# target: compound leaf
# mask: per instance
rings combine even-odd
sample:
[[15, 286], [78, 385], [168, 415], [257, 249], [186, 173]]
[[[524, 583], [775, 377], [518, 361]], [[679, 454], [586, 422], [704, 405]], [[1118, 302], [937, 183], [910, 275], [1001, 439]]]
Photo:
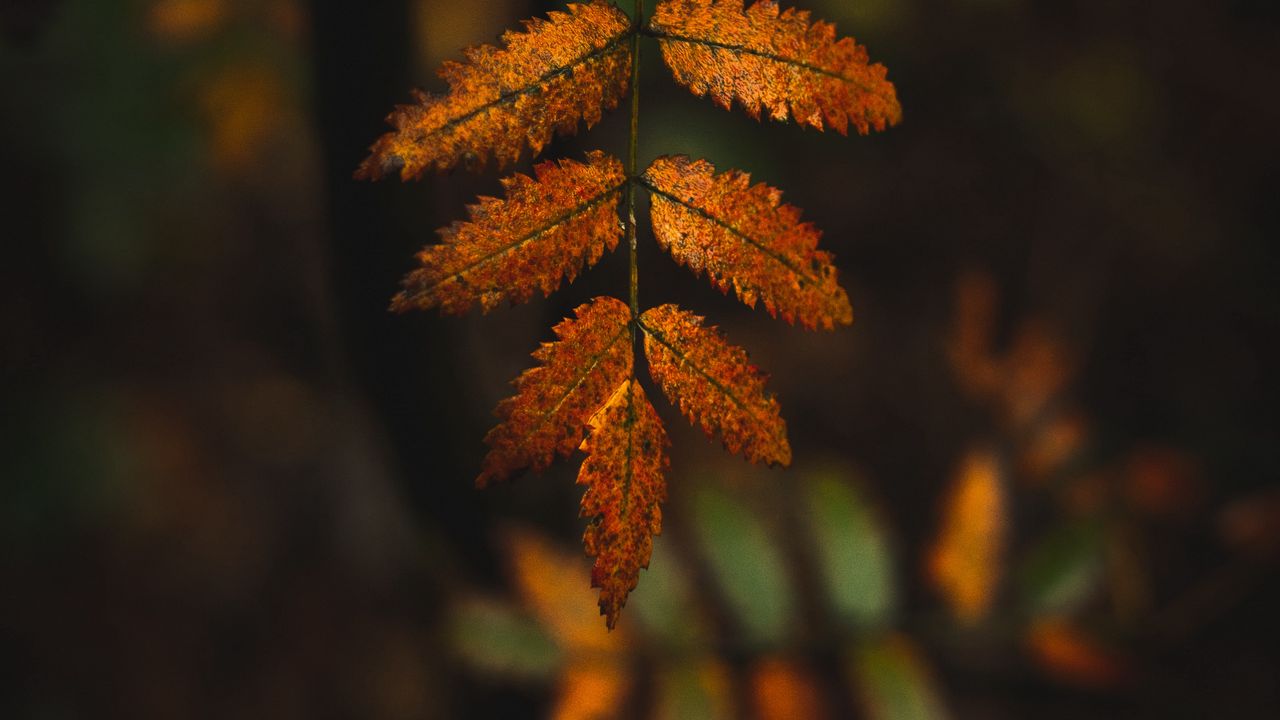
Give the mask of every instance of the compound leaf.
[[631, 376], [633, 360], [629, 329], [630, 311], [626, 304], [614, 298], [599, 297], [575, 309], [576, 319], [566, 319], [554, 328], [559, 341], [545, 344], [532, 354], [541, 364], [524, 372], [515, 382], [517, 394], [499, 403], [496, 413], [502, 422], [487, 434], [485, 441], [490, 447], [476, 484], [482, 488], [492, 482], [506, 480], [527, 467], [538, 473], [546, 469], [557, 455], [567, 456], [580, 445], [591, 417], [609, 398], [614, 389]]
[[759, 0], [744, 10], [743, 0], [666, 0], [658, 4], [648, 30], [659, 38], [662, 54], [676, 81], [700, 97], [709, 93], [715, 102], [728, 110], [735, 99], [756, 120], [763, 109], [773, 120], [784, 121], [791, 116], [797, 123], [821, 130], [828, 126], [845, 135], [850, 124], [863, 134], [895, 124], [901, 119], [901, 108], [884, 66], [869, 63], [866, 49], [847, 37], [837, 40], [834, 25], [820, 20], [810, 24], [810, 13], [792, 8], [780, 13], [775, 0]]
[[777, 401], [764, 389], [765, 377], [750, 361], [745, 350], [726, 342], [714, 328], [704, 327], [702, 318], [670, 304], [647, 310], [640, 318], [640, 326], [645, 332], [644, 348], [652, 377], [689, 420], [700, 424], [709, 437], [718, 432], [729, 452], [743, 454], [750, 462], [787, 465], [791, 462], [791, 451]]
[[665, 472], [668, 465], [666, 449], [669, 442], [662, 424], [640, 385], [633, 379], [626, 379], [614, 392], [611, 398], [591, 419], [591, 433], [581, 447], [588, 455], [581, 468], [577, 482], [588, 487], [581, 502], [581, 515], [592, 519], [584, 534], [584, 544], [588, 554], [596, 558], [592, 573], [592, 586], [600, 588], [599, 606], [609, 628], [613, 629], [629, 594], [636, 586], [641, 568], [647, 567], [653, 547], [653, 536], [660, 534], [662, 518], [660, 505], [666, 498]]
[[717, 176], [711, 163], [682, 156], [666, 156], [656, 159], [643, 175], [643, 181], [652, 192], [651, 217], [657, 242], [679, 262], [700, 275], [703, 271], [723, 293], [732, 288], [743, 302], [752, 307], [761, 299], [770, 314], [812, 329], [851, 324], [853, 315], [848, 296], [838, 282], [831, 254], [816, 249], [821, 232], [800, 220], [801, 210], [781, 201], [781, 192], [765, 184], [751, 185], [749, 174], [732, 169]]
[[567, 5], [568, 12], [549, 12], [547, 20], [535, 19], [524, 21], [526, 32], [506, 32], [502, 37], [505, 48], [484, 45], [464, 50], [467, 63], [447, 62], [438, 73], [450, 84], [447, 95], [414, 94], [418, 104], [399, 106], [386, 120], [397, 129], [381, 136], [355, 174], [358, 178], [375, 180], [397, 172], [403, 180], [416, 179], [432, 167], [443, 170], [460, 163], [481, 166], [490, 155], [501, 165], [517, 160], [526, 144], [538, 155], [554, 133], [572, 134], [582, 119], [590, 126], [599, 120], [604, 109], [614, 109], [628, 84], [632, 56], [625, 40], [630, 36], [631, 22], [617, 7], [602, 0]]
[[547, 296], [566, 279], [571, 283], [581, 268], [598, 262], [605, 249], [614, 249], [622, 232], [616, 210], [626, 178], [620, 161], [597, 150], [588, 154], [586, 164], [568, 160], [542, 162], [534, 167], [535, 178], [520, 174], [501, 180], [506, 191], [505, 199], [481, 197], [478, 203], [469, 207], [470, 222], [457, 222], [440, 231], [443, 242], [425, 248], [417, 255], [422, 266], [405, 277], [403, 290], [392, 301], [395, 310], [440, 308], [444, 314], [462, 314], [478, 301], [486, 312], [505, 300], [515, 303], [527, 301], [537, 289]]

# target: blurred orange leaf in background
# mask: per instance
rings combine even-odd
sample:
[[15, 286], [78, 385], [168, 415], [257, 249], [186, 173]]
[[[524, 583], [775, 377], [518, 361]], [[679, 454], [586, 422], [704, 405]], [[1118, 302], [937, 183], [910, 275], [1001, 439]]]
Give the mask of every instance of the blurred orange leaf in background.
[[1122, 661], [1099, 643], [1063, 618], [1049, 618], [1037, 622], [1029, 629], [1026, 639], [1026, 644], [1032, 656], [1045, 671], [1059, 680], [1073, 684], [1092, 687], [1105, 687], [1122, 681], [1127, 674]]
[[795, 663], [779, 658], [766, 658], [756, 664], [752, 672], [753, 695], [759, 720], [788, 720], [794, 718], [818, 719], [829, 717], [812, 677], [804, 668]]
[[989, 451], [973, 451], [964, 460], [944, 503], [941, 529], [928, 557], [927, 577], [959, 619], [971, 622], [984, 617], [994, 602], [1002, 570], [1001, 559], [1007, 520], [999, 459]]

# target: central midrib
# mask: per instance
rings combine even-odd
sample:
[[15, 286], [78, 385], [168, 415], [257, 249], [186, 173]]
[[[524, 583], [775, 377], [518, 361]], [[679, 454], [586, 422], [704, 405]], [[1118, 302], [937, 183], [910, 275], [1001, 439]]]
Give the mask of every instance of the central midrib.
[[522, 236], [513, 242], [501, 247], [425, 286], [414, 289], [412, 295], [421, 295], [430, 293], [440, 286], [452, 280], [465, 282], [465, 276], [476, 268], [516, 249], [562, 225], [576, 216], [589, 212], [605, 201], [607, 197], [620, 191], [627, 181], [625, 180], [552, 219], [544, 225]]
[[578, 66], [609, 53], [632, 35], [634, 30], [628, 29], [602, 46], [582, 55], [563, 66], [542, 75], [523, 87], [503, 93], [496, 98], [454, 118], [449, 119], [437, 127], [425, 132], [423, 136], [437, 134], [464, 122], [493, 107], [510, 102], [519, 96], [531, 93], [548, 81], [568, 73]]
[[647, 180], [642, 178], [641, 183], [649, 190], [675, 203], [724, 228], [768, 257], [782, 265], [805, 281], [820, 289], [823, 285], [817, 278], [807, 273], [788, 258], [778, 253], [750, 236], [743, 231], [706, 211], [689, 203], [670, 193], [660, 189]]

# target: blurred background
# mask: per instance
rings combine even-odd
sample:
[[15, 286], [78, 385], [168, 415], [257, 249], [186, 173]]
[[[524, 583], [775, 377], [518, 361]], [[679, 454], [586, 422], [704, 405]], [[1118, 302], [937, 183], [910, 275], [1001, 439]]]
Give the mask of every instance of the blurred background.
[[[0, 149], [5, 174], [0, 272], [0, 716], [8, 718], [399, 718], [444, 717], [873, 718], [1276, 717], [1280, 709], [1280, 576], [1280, 434], [1275, 421], [1280, 213], [1279, 5], [1268, 1], [1035, 3], [1028, 0], [806, 0], [888, 67], [906, 112], [901, 126], [871, 137], [838, 137], [727, 113], [673, 85], [649, 40], [643, 46], [640, 159], [686, 152], [782, 188], [826, 234], [859, 319], [836, 333], [808, 333], [742, 307], [663, 257], [641, 222], [641, 304], [675, 301], [706, 315], [771, 373], [798, 460], [792, 469], [763, 471], [726, 454], [654, 396], [673, 441], [665, 530], [615, 633], [605, 634], [581, 549], [576, 460], [482, 493], [472, 489], [492, 409], [553, 323], [590, 296], [625, 292], [626, 253], [615, 253], [553, 297], [482, 316], [390, 315], [385, 307], [417, 250], [479, 194], [498, 194], [498, 170], [375, 184], [352, 182], [351, 172], [412, 87], [441, 91], [435, 67], [558, 3], [503, 0], [340, 3], [283, 0], [6, 0], [0, 7]], [[546, 158], [625, 149], [626, 113], [613, 113], [592, 130], [553, 144]]]

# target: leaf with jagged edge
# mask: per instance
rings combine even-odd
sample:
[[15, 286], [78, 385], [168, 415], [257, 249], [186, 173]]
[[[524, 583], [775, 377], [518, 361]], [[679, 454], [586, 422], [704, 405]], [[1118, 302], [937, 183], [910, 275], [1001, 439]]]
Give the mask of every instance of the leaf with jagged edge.
[[744, 303], [752, 307], [761, 300], [770, 314], [811, 329], [851, 324], [853, 316], [848, 296], [839, 283], [831, 254], [816, 249], [821, 233], [809, 223], [800, 222], [800, 209], [781, 202], [781, 192], [763, 183], [751, 186], [749, 174], [733, 169], [717, 175], [711, 163], [682, 156], [663, 156], [653, 161], [641, 180], [652, 191], [651, 216], [653, 229], [659, 244], [678, 261], [698, 274], [705, 273], [723, 293], [732, 288]]
[[630, 592], [636, 587], [641, 569], [648, 566], [653, 544], [653, 537], [661, 532], [662, 517], [660, 505], [666, 498], [665, 472], [668, 465], [666, 447], [670, 444], [661, 422], [638, 382], [630, 378], [617, 387], [611, 398], [591, 419], [591, 433], [581, 446], [588, 456], [581, 467], [577, 483], [588, 487], [581, 501], [581, 516], [592, 519], [583, 536], [587, 554], [596, 558], [592, 573], [592, 586], [600, 588], [599, 606], [609, 629], [613, 629]]
[[433, 166], [441, 171], [457, 164], [482, 165], [492, 155], [501, 166], [518, 159], [526, 144], [536, 156], [557, 132], [565, 136], [576, 131], [580, 120], [594, 126], [605, 109], [614, 109], [628, 85], [632, 58], [626, 39], [630, 36], [631, 22], [614, 4], [596, 0], [567, 5], [568, 12], [552, 11], [546, 19], [525, 20], [525, 33], [509, 31], [502, 36], [505, 49], [487, 45], [465, 49], [466, 63], [448, 62], [438, 72], [451, 86], [444, 96], [415, 92], [416, 104], [399, 106], [387, 119], [396, 129], [380, 137], [356, 173], [357, 178], [375, 180], [397, 172], [403, 180], [416, 179]]
[[870, 63], [865, 49], [848, 37], [837, 39], [834, 25], [820, 20], [810, 23], [810, 13], [790, 8], [780, 13], [775, 0], [761, 0], [744, 9], [743, 0], [665, 0], [659, 3], [647, 29], [659, 39], [662, 54], [676, 81], [700, 97], [709, 94], [716, 103], [728, 110], [736, 99], [755, 120], [763, 109], [773, 120], [784, 121], [791, 116], [797, 123], [821, 130], [828, 126], [845, 135], [850, 123], [862, 134], [898, 123], [902, 114], [893, 84], [887, 80], [885, 66]]
[[745, 350], [726, 342], [715, 328], [704, 326], [702, 318], [670, 304], [648, 309], [638, 321], [645, 334], [644, 345], [651, 375], [667, 396], [691, 422], [699, 424], [708, 435], [720, 434], [726, 448], [733, 453], [740, 453], [751, 462], [786, 466], [791, 462], [791, 451], [777, 401], [764, 390], [765, 376], [750, 362]]
[[548, 467], [557, 455], [568, 457], [581, 443], [591, 418], [620, 384], [631, 376], [633, 363], [632, 345], [630, 339], [630, 308], [624, 303], [612, 297], [599, 297], [575, 309], [576, 319], [565, 319], [553, 329], [559, 341], [543, 344], [532, 356], [542, 364], [524, 372], [515, 382], [517, 393], [499, 403], [496, 413], [502, 421], [486, 435], [485, 441], [490, 447], [476, 482], [479, 487], [510, 478], [525, 468], [540, 472]]
[[505, 199], [483, 197], [469, 208], [470, 222], [457, 222], [440, 231], [443, 242], [426, 247], [417, 255], [422, 266], [405, 277], [403, 291], [392, 300], [393, 310], [440, 308], [444, 314], [462, 314], [478, 301], [485, 313], [505, 300], [513, 304], [527, 301], [538, 289], [547, 296], [565, 280], [572, 282], [582, 267], [594, 265], [606, 249], [614, 250], [622, 232], [616, 209], [626, 178], [621, 162], [601, 151], [588, 152], [586, 164], [570, 160], [548, 161], [535, 165], [533, 178], [519, 173], [503, 180]]

